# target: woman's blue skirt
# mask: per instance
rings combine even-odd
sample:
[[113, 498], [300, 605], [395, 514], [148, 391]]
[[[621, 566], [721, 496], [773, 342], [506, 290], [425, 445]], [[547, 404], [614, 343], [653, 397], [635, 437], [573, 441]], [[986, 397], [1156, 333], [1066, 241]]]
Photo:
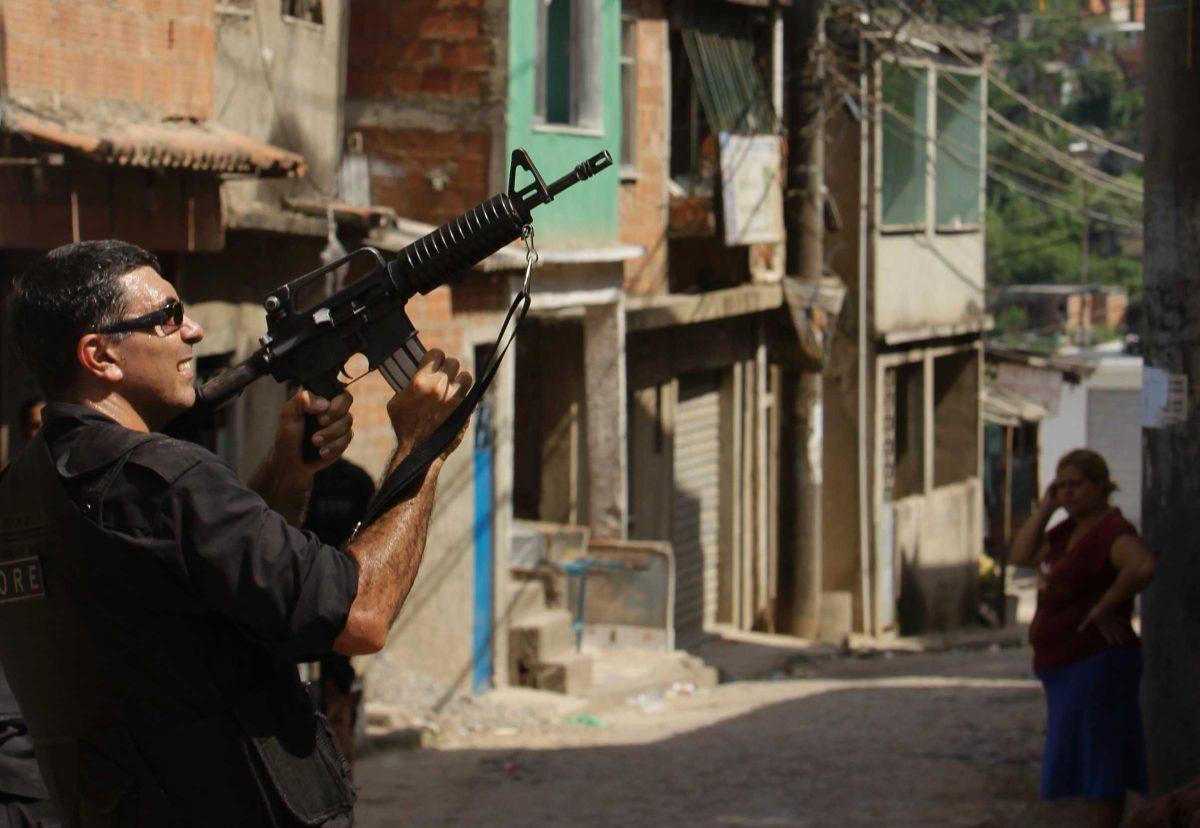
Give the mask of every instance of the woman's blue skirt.
[[1048, 719], [1042, 774], [1042, 797], [1046, 799], [1065, 797], [1082, 797], [1088, 799], [1119, 799], [1128, 790], [1145, 793], [1147, 785], [1145, 749], [1139, 705], [1139, 686], [1142, 667], [1140, 647], [1130, 647], [1098, 653], [1073, 664], [1039, 673], [1047, 697]]

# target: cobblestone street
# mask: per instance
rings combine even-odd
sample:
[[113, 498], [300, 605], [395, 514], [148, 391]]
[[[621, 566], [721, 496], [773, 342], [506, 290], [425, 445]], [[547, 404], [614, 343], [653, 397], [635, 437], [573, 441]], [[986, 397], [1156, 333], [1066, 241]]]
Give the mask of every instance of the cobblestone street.
[[1028, 649], [989, 650], [842, 658], [812, 663], [783, 680], [730, 683], [647, 706], [624, 705], [574, 724], [559, 722], [527, 728], [497, 727], [488, 732], [446, 735], [438, 748], [375, 754], [359, 763], [359, 825], [367, 827], [455, 825], [519, 826], [546, 825], [920, 826], [1013, 826], [1071, 824], [1073, 806], [1038, 802], [1037, 789], [1044, 716], [1041, 688], [1029, 673]]

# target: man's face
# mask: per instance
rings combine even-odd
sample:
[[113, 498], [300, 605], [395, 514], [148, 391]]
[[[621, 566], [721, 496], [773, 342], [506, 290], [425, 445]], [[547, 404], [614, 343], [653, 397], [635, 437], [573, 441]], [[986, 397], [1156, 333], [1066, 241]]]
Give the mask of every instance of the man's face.
[[[151, 428], [158, 427], [195, 403], [195, 370], [193, 346], [203, 338], [204, 333], [201, 327], [185, 315], [179, 329], [168, 332], [164, 328], [130, 331], [114, 344], [114, 352], [119, 354], [123, 373], [120, 392], [136, 409]], [[171, 300], [179, 301], [174, 287], [149, 266], [143, 266], [121, 277], [127, 305], [122, 319], [131, 319], [162, 309]]]

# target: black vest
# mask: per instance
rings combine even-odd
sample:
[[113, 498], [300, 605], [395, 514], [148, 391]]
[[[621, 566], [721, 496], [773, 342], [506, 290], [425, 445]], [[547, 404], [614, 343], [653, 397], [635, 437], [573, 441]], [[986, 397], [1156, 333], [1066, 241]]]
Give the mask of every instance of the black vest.
[[[66, 826], [349, 826], [354, 794], [348, 780], [348, 768], [323, 720], [314, 714], [292, 665], [274, 663], [222, 619], [207, 614], [152, 558], [116, 530], [96, 524], [97, 502], [77, 506], [66, 491], [40, 434], [19, 454], [0, 480], [0, 659], [27, 723], [45, 780]], [[130, 458], [161, 476], [166, 486], [185, 470], [177, 444], [167, 438], [106, 425], [89, 427], [90, 439], [105, 439], [113, 476]]]

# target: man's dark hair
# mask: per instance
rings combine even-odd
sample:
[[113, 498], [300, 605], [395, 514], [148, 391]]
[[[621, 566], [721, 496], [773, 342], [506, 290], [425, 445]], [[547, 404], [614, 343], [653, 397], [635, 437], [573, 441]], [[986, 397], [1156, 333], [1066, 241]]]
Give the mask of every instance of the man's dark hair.
[[11, 315], [18, 355], [32, 373], [47, 397], [55, 398], [73, 383], [77, 374], [76, 343], [86, 332], [118, 322], [126, 310], [126, 298], [119, 278], [141, 266], [149, 266], [162, 273], [157, 256], [139, 247], [116, 240], [76, 242], [58, 247], [33, 262], [14, 282], [11, 303]]

